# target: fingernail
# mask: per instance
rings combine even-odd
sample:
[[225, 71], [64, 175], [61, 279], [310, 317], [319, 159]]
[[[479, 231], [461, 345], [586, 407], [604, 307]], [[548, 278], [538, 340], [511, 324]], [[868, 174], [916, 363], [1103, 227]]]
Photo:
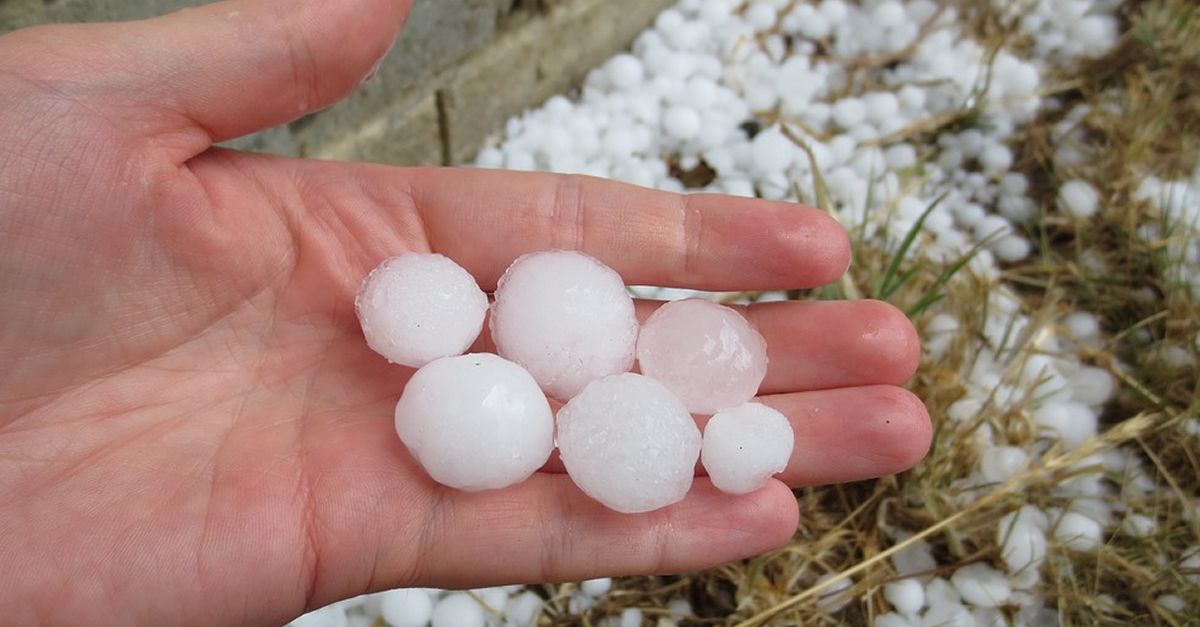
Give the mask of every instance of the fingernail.
[[367, 83], [376, 77], [383, 63], [387, 58], [394, 47], [397, 40], [393, 40], [393, 41], [381, 57], [375, 62], [359, 85]]

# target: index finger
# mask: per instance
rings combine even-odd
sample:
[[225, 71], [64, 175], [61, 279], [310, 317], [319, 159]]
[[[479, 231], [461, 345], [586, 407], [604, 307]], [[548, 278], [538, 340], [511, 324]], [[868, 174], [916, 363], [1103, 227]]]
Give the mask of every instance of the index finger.
[[587, 176], [461, 168], [416, 169], [406, 173], [411, 197], [422, 217], [432, 249], [453, 258], [474, 275], [485, 290], [491, 288], [514, 258], [528, 252], [555, 248], [581, 250], [612, 266], [628, 284], [644, 284], [710, 290], [753, 290], [815, 287], [835, 280], [847, 269], [850, 251], [847, 236], [838, 223], [820, 210], [798, 204], [712, 194], [675, 194]]

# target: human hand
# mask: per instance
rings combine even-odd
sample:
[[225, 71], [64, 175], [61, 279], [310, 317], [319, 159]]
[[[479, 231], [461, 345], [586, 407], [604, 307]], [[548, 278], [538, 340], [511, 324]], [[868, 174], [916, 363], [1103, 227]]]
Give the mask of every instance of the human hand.
[[456, 587], [698, 569], [775, 548], [789, 540], [799, 515], [790, 487], [856, 480], [900, 471], [918, 461], [928, 446], [931, 428], [922, 403], [897, 386], [912, 375], [919, 354], [913, 328], [899, 312], [878, 302], [776, 302], [746, 310], [771, 345], [762, 401], [790, 415], [797, 438], [793, 459], [781, 477], [750, 496], [724, 496], [700, 478], [684, 502], [647, 515], [618, 515], [585, 497], [554, 464], [521, 485], [501, 491], [465, 494], [435, 485], [408, 455], [392, 429], [392, 408], [412, 370], [387, 364], [365, 346], [355, 318], [352, 298], [359, 281], [380, 259], [409, 250], [444, 252], [491, 289], [509, 262], [524, 251], [576, 247], [606, 261], [629, 282], [719, 290], [805, 287], [833, 281], [848, 264], [847, 239], [833, 220], [813, 209], [782, 203], [703, 195], [685, 197], [582, 177], [475, 170], [413, 169], [294, 160], [213, 148], [213, 143], [275, 125], [330, 104], [358, 85], [397, 34], [408, 5], [388, 0], [317, 2], [227, 1], [139, 23], [43, 27], [0, 37], [0, 383], [0, 606], [7, 622], [67, 624], [279, 624], [307, 609], [370, 590], [413, 585]]

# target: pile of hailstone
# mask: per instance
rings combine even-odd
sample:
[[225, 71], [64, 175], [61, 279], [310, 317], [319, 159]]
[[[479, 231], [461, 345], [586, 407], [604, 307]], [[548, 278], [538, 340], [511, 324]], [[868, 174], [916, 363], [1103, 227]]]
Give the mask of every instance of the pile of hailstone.
[[[626, 513], [648, 512], [679, 501], [688, 493], [699, 456], [715, 487], [732, 494], [753, 492], [788, 464], [794, 437], [786, 416], [765, 405], [751, 403], [767, 370], [766, 341], [736, 309], [692, 298], [663, 305], [639, 327], [632, 298], [619, 274], [590, 256], [574, 251], [543, 251], [520, 256], [501, 276], [490, 311], [490, 331], [498, 354], [465, 353], [477, 339], [489, 310], [488, 298], [467, 271], [440, 254], [407, 253], [384, 261], [365, 278], [356, 299], [356, 310], [369, 346], [393, 363], [416, 368], [395, 409], [395, 429], [408, 450], [436, 482], [466, 491], [498, 489], [520, 483], [544, 465], [556, 445], [568, 475], [586, 494], [614, 510]], [[712, 415], [702, 436], [691, 414]], [[566, 403], [554, 416], [547, 397]], [[630, 373], [636, 357], [642, 374]]]

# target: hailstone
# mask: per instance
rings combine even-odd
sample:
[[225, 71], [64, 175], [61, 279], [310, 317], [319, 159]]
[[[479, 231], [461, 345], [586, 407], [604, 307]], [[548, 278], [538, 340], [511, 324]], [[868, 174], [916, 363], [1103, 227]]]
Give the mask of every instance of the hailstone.
[[637, 355], [642, 373], [660, 381], [679, 397], [691, 413], [708, 414], [740, 405], [755, 396], [767, 370], [767, 349], [765, 340], [737, 310], [701, 299], [692, 298], [668, 303], [660, 307], [643, 325], [637, 345]]
[[746, 403], [740, 406], [718, 412], [708, 422], [703, 433], [701, 456], [702, 462], [714, 486], [727, 493], [740, 494], [750, 493], [764, 486], [771, 476], [783, 470], [791, 457], [794, 441], [794, 433], [786, 416], [774, 409], [758, 403]]
[[638, 329], [633, 302], [620, 276], [596, 259], [576, 251], [547, 251], [528, 254], [517, 259], [500, 278], [490, 324], [498, 354], [525, 367], [547, 394], [561, 400], [569, 400], [593, 380], [607, 375], [629, 371], [632, 366]]
[[523, 481], [546, 462], [553, 448], [553, 417], [548, 401], [531, 376], [518, 365], [491, 354], [469, 354], [433, 361], [416, 372], [406, 386], [395, 411], [395, 426], [400, 439], [433, 479], [444, 485], [469, 491], [503, 488]]
[[355, 300], [355, 308], [368, 345], [391, 362], [412, 367], [420, 367], [438, 358], [463, 354], [480, 334], [488, 306], [488, 298], [468, 272], [441, 254], [407, 253], [384, 261], [364, 278]]
[[562, 461], [569, 476], [587, 494], [611, 509], [625, 513], [639, 513], [658, 509], [683, 499], [692, 483], [701, 445], [701, 435], [693, 419], [681, 402], [662, 384], [643, 375], [625, 373], [606, 377], [593, 382], [558, 411], [557, 419], [557, 443]]

